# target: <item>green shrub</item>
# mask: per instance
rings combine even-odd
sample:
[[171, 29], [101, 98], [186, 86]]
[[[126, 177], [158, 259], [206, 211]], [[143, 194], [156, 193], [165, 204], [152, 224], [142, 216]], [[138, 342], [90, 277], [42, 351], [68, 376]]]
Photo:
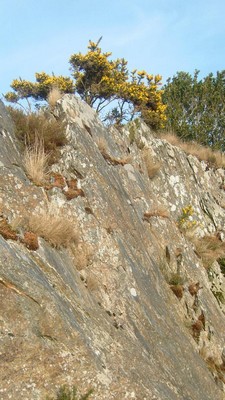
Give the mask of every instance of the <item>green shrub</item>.
[[178, 273], [172, 273], [169, 280], [169, 284], [176, 286], [177, 285], [183, 285], [184, 283], [184, 278]]
[[65, 385], [64, 385], [60, 387], [57, 393], [55, 398], [49, 397], [46, 398], [46, 400], [86, 400], [90, 398], [90, 396], [93, 392], [93, 390], [91, 388], [86, 394], [79, 396], [78, 396], [76, 387], [74, 385], [71, 389]]
[[224, 257], [222, 258], [221, 258], [217, 260], [220, 266], [221, 271], [225, 277], [225, 257]]

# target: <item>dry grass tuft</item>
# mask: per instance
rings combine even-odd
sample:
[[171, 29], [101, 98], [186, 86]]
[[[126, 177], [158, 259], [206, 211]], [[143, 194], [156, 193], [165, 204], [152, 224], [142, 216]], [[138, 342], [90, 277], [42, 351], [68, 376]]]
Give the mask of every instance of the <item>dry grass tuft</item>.
[[151, 154], [150, 153], [148, 149], [144, 149], [142, 152], [142, 157], [146, 167], [148, 175], [150, 179], [154, 178], [157, 174], [161, 167], [161, 163], [157, 161], [154, 161]]
[[220, 380], [225, 384], [225, 367], [223, 363], [221, 364], [218, 363], [214, 358], [215, 357], [209, 357], [205, 360], [207, 365], [207, 366], [212, 374]]
[[106, 140], [102, 137], [99, 137], [98, 139], [97, 137], [96, 144], [99, 150], [102, 155], [106, 153], [108, 153], [108, 148]]
[[195, 246], [196, 251], [195, 249], [197, 255], [202, 259], [203, 264], [206, 269], [209, 269], [214, 262], [221, 258], [225, 257], [225, 243], [220, 240], [217, 236], [209, 235], [206, 236], [200, 239], [192, 238], [192, 240]]
[[37, 185], [41, 185], [45, 183], [47, 179], [48, 175], [48, 165], [49, 155], [45, 153], [43, 142], [44, 141], [40, 140], [36, 137], [35, 141], [33, 145], [34, 146], [27, 146], [25, 150], [24, 157], [23, 162], [24, 160], [24, 165], [27, 176]]
[[148, 221], [151, 217], [158, 217], [165, 218], [169, 218], [169, 214], [167, 210], [163, 207], [158, 207], [154, 208], [150, 211], [144, 213], [143, 220], [144, 220]]
[[161, 139], [165, 139], [167, 141], [171, 144], [175, 146], [179, 147], [179, 146], [182, 142], [180, 138], [178, 136], [171, 132], [167, 132], [169, 133], [161, 133], [160, 136]]
[[212, 348], [210, 348], [202, 347], [199, 352], [200, 355], [206, 363], [207, 366], [209, 370], [212, 374], [216, 380], [221, 380], [225, 385], [225, 365], [223, 361], [221, 364], [220, 357], [213, 352]]
[[70, 250], [71, 250], [74, 260], [75, 265], [77, 270], [80, 271], [85, 269], [89, 264], [92, 258], [94, 251], [92, 247], [88, 244], [84, 242], [80, 242], [79, 244], [75, 246], [71, 246]]
[[49, 93], [47, 99], [48, 103], [51, 108], [54, 108], [58, 100], [60, 100], [62, 98], [62, 94], [58, 87], [56, 86], [54, 86]]
[[88, 264], [88, 257], [86, 253], [84, 252], [79, 252], [77, 248], [76, 252], [77, 251], [76, 255], [74, 255], [76, 269], [79, 271], [80, 271], [86, 268]]
[[202, 146], [196, 143], [181, 143], [180, 147], [188, 154], [191, 154], [197, 158], [201, 161], [205, 161], [211, 166], [217, 168], [225, 168], [225, 157], [221, 152], [210, 149], [212, 148]]
[[75, 223], [67, 219], [61, 215], [54, 215], [48, 211], [44, 212], [44, 211], [40, 214], [34, 214], [30, 216], [28, 220], [27, 225], [28, 230], [43, 238], [47, 241], [54, 247], [58, 248], [63, 247], [69, 247], [78, 242], [79, 235], [78, 234], [78, 230]]
[[10, 222], [10, 226], [14, 231], [18, 232], [22, 225], [23, 217], [19, 215], [14, 215], [11, 221]]
[[125, 166], [123, 165], [131, 163], [132, 158], [133, 157], [129, 156], [119, 159], [115, 158], [110, 155], [108, 149], [107, 144], [104, 138], [103, 139], [102, 137], [98, 139], [96, 143], [98, 147], [99, 150], [106, 161], [113, 165], [120, 165]]
[[26, 114], [21, 110], [16, 109], [11, 107], [7, 107], [10, 113], [15, 125], [15, 133], [23, 148], [28, 145], [29, 147], [33, 147], [36, 141], [36, 137], [39, 137], [43, 142], [44, 149], [45, 153], [50, 153], [49, 164], [56, 162], [60, 157], [60, 153], [59, 149], [67, 143], [67, 140], [65, 134], [65, 124], [59, 120], [57, 120], [54, 118], [48, 118], [42, 113], [34, 113]]
[[87, 289], [91, 292], [93, 292], [99, 290], [99, 285], [97, 280], [95, 276], [90, 276], [87, 278], [86, 285]]
[[211, 166], [217, 168], [225, 168], [225, 156], [222, 152], [214, 150], [213, 150], [209, 147], [203, 146], [196, 142], [183, 142], [179, 137], [172, 133], [168, 133], [164, 134], [159, 135], [161, 138], [166, 140], [173, 145], [178, 147], [180, 148], [188, 154], [190, 154], [194, 156], [200, 160], [200, 161], [204, 161], [206, 162]]

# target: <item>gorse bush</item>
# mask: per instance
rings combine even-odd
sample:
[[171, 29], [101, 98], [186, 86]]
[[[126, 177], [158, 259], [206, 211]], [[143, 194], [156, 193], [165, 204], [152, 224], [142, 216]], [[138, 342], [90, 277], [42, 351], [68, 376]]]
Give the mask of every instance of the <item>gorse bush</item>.
[[133, 70], [130, 73], [127, 67], [127, 62], [124, 58], [112, 60], [110, 51], [104, 54], [99, 46], [100, 39], [97, 43], [89, 41], [88, 52], [84, 55], [80, 53], [72, 55], [70, 59], [72, 74], [75, 79], [77, 93], [89, 104], [95, 107], [98, 112], [101, 111], [112, 102], [117, 103], [115, 107], [110, 112], [105, 115], [105, 119], [111, 120], [113, 122], [120, 123], [124, 120], [132, 120], [137, 115], [141, 115], [148, 125], [156, 129], [164, 125], [165, 117], [165, 107], [162, 102], [162, 92], [159, 88], [161, 81], [161, 75], [154, 76], [144, 71]]
[[[136, 116], [141, 116], [149, 126], [155, 129], [162, 128], [166, 119], [165, 114], [165, 106], [162, 101], [162, 91], [160, 90], [161, 80], [161, 76], [157, 75], [153, 76], [145, 71], [132, 70], [130, 73], [127, 67], [127, 62], [124, 58], [112, 60], [110, 52], [103, 53], [99, 46], [100, 40], [96, 43], [89, 41], [88, 50], [86, 54], [77, 53], [70, 56], [70, 62], [72, 74], [74, 81], [67, 77], [49, 75], [43, 72], [35, 74], [36, 78], [35, 83], [20, 79], [15, 79], [11, 84], [13, 91], [5, 94], [5, 99], [10, 102], [19, 103], [20, 100], [27, 99], [29, 104], [29, 98], [39, 101], [47, 99], [53, 87], [57, 87], [61, 93], [76, 93], [99, 113], [104, 121], [120, 124], [124, 121], [132, 120]], [[103, 111], [111, 102], [114, 106], [105, 115]]]
[[169, 78], [163, 88], [161, 84], [162, 77], [158, 75], [152, 75], [143, 70], [128, 70], [128, 62], [123, 58], [112, 59], [112, 52], [103, 52], [99, 45], [101, 38], [96, 42], [90, 41], [86, 53], [78, 53], [72, 54], [69, 60], [72, 77], [50, 75], [44, 72], [35, 73], [35, 83], [19, 78], [12, 81], [11, 85], [12, 91], [5, 94], [5, 100], [22, 105], [20, 101], [26, 99], [30, 110], [32, 109], [30, 99], [39, 102], [44, 100], [49, 102], [50, 107], [53, 107], [61, 94], [70, 93], [76, 93], [85, 101], [98, 112], [103, 122], [107, 124], [114, 124], [119, 127], [127, 121], [132, 121], [137, 117], [141, 117], [149, 127], [155, 130], [164, 129], [175, 132], [184, 141], [197, 142], [204, 146], [208, 146], [215, 150], [225, 151], [225, 71], [217, 72], [216, 77], [211, 73], [203, 79], [199, 79], [199, 71], [195, 71], [193, 76], [185, 72], [178, 72], [173, 78]]
[[34, 74], [36, 78], [35, 83], [29, 81], [23, 80], [21, 78], [13, 80], [11, 86], [15, 92], [10, 92], [5, 95], [5, 99], [13, 103], [18, 103], [22, 99], [26, 99], [33, 98], [38, 101], [45, 99], [46, 100], [52, 88], [56, 87], [63, 93], [74, 93], [74, 84], [72, 80], [68, 77], [49, 75], [44, 72]]
[[194, 210], [192, 206], [193, 205], [187, 205], [187, 206], [182, 208], [182, 212], [177, 221], [178, 228], [182, 231], [186, 231], [190, 229], [194, 229], [196, 227], [197, 223], [197, 222], [194, 218], [193, 220]]

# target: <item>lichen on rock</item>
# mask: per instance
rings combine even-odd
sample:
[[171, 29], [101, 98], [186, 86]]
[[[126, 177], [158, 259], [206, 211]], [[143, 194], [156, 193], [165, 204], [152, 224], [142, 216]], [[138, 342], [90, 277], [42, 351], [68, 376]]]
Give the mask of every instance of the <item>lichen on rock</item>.
[[[198, 252], [194, 239], [200, 240], [208, 236], [215, 236], [224, 244], [225, 224], [225, 192], [221, 186], [225, 179], [225, 170], [206, 169], [195, 157], [190, 157], [182, 150], [155, 136], [142, 121], [126, 127], [121, 131], [104, 127], [93, 110], [73, 95], [65, 95], [51, 112], [66, 123], [67, 144], [61, 148], [60, 160], [51, 166], [48, 184], [37, 186], [29, 180], [25, 173], [19, 146], [14, 135], [13, 126], [2, 102], [0, 106], [1, 121], [0, 130], [0, 216], [16, 234], [15, 240], [0, 233], [0, 328], [1, 354], [0, 377], [1, 381], [0, 396], [3, 400], [21, 397], [39, 400], [55, 395], [61, 385], [77, 386], [84, 393], [93, 388], [92, 398], [98, 400], [112, 399], [203, 400], [222, 400], [224, 396], [224, 362], [223, 358], [225, 321], [224, 281], [217, 255], [210, 268], [205, 268], [203, 253]], [[50, 212], [52, 218], [59, 216], [75, 227], [75, 232], [63, 227], [59, 234], [65, 239], [56, 246], [44, 235], [33, 232], [29, 223], [34, 215], [38, 225], [38, 215], [50, 215], [43, 212]], [[186, 229], [180, 229], [179, 223], [182, 210], [189, 206], [193, 207], [196, 227], [192, 224]], [[146, 147], [154, 162], [161, 161], [157, 174], [149, 178], [143, 151]], [[103, 137], [109, 158], [103, 156], [98, 143]], [[110, 160], [129, 160], [129, 164]]]

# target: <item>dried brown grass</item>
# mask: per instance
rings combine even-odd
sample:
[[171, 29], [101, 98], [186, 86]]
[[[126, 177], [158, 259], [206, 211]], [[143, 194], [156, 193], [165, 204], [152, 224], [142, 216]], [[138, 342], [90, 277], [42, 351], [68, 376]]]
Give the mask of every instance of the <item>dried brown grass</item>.
[[123, 165], [128, 164], [131, 162], [132, 158], [131, 156], [127, 156], [119, 159], [112, 156], [109, 153], [108, 147], [106, 142], [104, 138], [100, 137], [96, 142], [97, 145], [99, 150], [106, 161], [113, 165], [120, 165], [125, 166]]
[[69, 247], [78, 242], [79, 237], [78, 230], [76, 223], [68, 219], [57, 213], [54, 216], [53, 213], [49, 211], [42, 211], [42, 214], [34, 214], [30, 216], [27, 222], [27, 226], [28, 230], [43, 238], [47, 241], [54, 247], [58, 248], [63, 247]]
[[58, 100], [60, 100], [62, 97], [62, 93], [59, 89], [58, 87], [54, 86], [49, 93], [47, 99], [48, 103], [51, 108], [54, 108]]
[[45, 153], [45, 152], [43, 143], [44, 142], [36, 137], [34, 144], [32, 146], [28, 146], [26, 147], [24, 155], [23, 160], [25, 171], [28, 177], [37, 185], [41, 185], [45, 183], [47, 179], [48, 175], [48, 167], [49, 155]]
[[15, 133], [17, 137], [23, 148], [27, 146], [32, 147], [35, 145], [36, 137], [39, 137], [43, 142], [45, 153], [50, 153], [51, 155], [49, 158], [49, 164], [56, 162], [60, 157], [60, 148], [66, 144], [67, 140], [65, 134], [65, 124], [61, 121], [54, 118], [48, 118], [42, 113], [37, 113], [33, 112], [28, 114], [26, 114], [21, 110], [16, 109], [12, 107], [7, 107], [10, 113], [15, 125]]
[[200, 355], [206, 363], [207, 366], [209, 370], [213, 375], [215, 377], [223, 382], [224, 385], [225, 383], [225, 367], [224, 363], [221, 363], [220, 358], [214, 354], [213, 353], [211, 349], [203, 347], [203, 348], [200, 349], [199, 353]]
[[101, 154], [107, 153], [108, 152], [108, 148], [106, 140], [102, 137], [99, 137], [98, 139], [97, 137], [96, 144]]
[[201, 161], [206, 161], [210, 166], [218, 168], [225, 168], [225, 158], [223, 154], [221, 152], [210, 149], [212, 148], [202, 146], [196, 143], [190, 143], [186, 142], [188, 143], [181, 143], [180, 147], [188, 154], [190, 154], [194, 156], [200, 160]]
[[206, 236], [200, 239], [192, 238], [192, 240], [195, 246], [195, 250], [197, 255], [202, 259], [203, 264], [206, 269], [209, 269], [214, 262], [219, 259], [223, 257], [225, 257], [225, 243], [220, 240], [217, 236], [209, 235]]
[[88, 266], [90, 262], [94, 252], [92, 247], [86, 243], [84, 242], [82, 242], [75, 246], [71, 246], [71, 250], [74, 260], [75, 265], [77, 270], [80, 271], [84, 269]]
[[182, 142], [180, 138], [176, 135], [173, 133], [170, 132], [166, 133], [161, 133], [160, 136], [161, 139], [165, 139], [166, 140], [171, 144], [175, 146], [176, 146], [180, 147], [179, 146]]
[[150, 152], [148, 149], [143, 149], [142, 154], [142, 158], [145, 164], [149, 178], [152, 179], [156, 176], [159, 171], [161, 167], [161, 163], [157, 161], [154, 161]]
[[15, 231], [18, 231], [22, 225], [23, 217], [20, 215], [17, 215], [13, 216], [13, 217], [10, 223], [11, 228]]
[[99, 285], [97, 279], [94, 275], [87, 277], [86, 286], [89, 291], [92, 292], [99, 290]]
[[194, 156], [200, 160], [201, 161], [205, 161], [211, 166], [217, 168], [225, 168], [225, 156], [222, 152], [214, 150], [213, 150], [209, 147], [203, 146], [196, 142], [185, 142], [183, 141], [177, 136], [173, 133], [162, 133], [160, 136], [161, 138], [166, 140], [173, 145], [178, 147], [180, 148], [188, 154], [190, 154]]
[[158, 217], [165, 218], [169, 218], [169, 214], [167, 210], [163, 207], [159, 207], [161, 206], [157, 207], [156, 207], [149, 211], [145, 212], [143, 218], [144, 220], [148, 220], [152, 217]]

